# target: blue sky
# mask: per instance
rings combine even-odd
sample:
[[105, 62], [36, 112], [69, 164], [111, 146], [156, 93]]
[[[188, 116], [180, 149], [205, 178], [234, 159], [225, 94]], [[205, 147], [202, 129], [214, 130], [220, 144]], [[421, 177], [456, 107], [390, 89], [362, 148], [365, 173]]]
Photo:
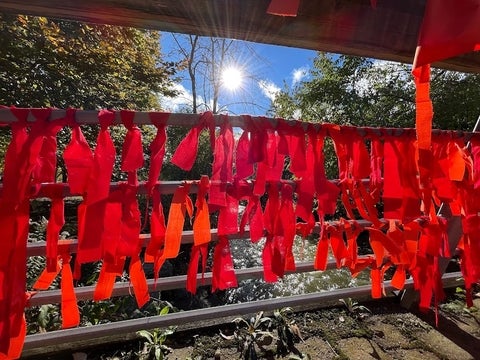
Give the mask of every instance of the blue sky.
[[[237, 63], [244, 67], [244, 78], [241, 88], [233, 92], [225, 88], [221, 88], [220, 103], [230, 114], [241, 114], [264, 115], [269, 107], [271, 98], [275, 96], [275, 92], [283, 88], [284, 84], [291, 86], [305, 77], [316, 53], [315, 51], [255, 43], [247, 43], [239, 41], [237, 47]], [[180, 73], [180, 80], [175, 87], [181, 92], [180, 96], [174, 99], [163, 99], [162, 104], [167, 111], [179, 111], [182, 105], [191, 101], [191, 89], [186, 73]], [[171, 61], [177, 60], [179, 55], [175, 53], [178, 47], [173, 38], [172, 34], [163, 32], [161, 39], [162, 54], [164, 54], [164, 60]]]

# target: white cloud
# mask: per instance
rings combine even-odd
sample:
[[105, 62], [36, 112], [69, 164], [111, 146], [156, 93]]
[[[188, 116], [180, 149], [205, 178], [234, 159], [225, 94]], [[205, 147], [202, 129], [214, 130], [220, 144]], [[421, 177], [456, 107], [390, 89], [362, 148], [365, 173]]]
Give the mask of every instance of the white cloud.
[[276, 97], [281, 90], [276, 84], [271, 81], [267, 80], [261, 80], [257, 82], [260, 89], [264, 95], [265, 96], [272, 101], [274, 101]]
[[174, 83], [172, 86], [172, 90], [174, 90], [177, 92], [177, 96], [173, 97], [169, 97], [163, 96], [160, 97], [160, 103], [163, 110], [170, 112], [177, 112], [183, 108], [192, 106], [193, 98], [191, 92], [185, 88], [182, 84], [178, 83]]
[[308, 75], [308, 68], [304, 67], [302, 67], [300, 68], [294, 69], [291, 74], [292, 76], [292, 86], [299, 82]]

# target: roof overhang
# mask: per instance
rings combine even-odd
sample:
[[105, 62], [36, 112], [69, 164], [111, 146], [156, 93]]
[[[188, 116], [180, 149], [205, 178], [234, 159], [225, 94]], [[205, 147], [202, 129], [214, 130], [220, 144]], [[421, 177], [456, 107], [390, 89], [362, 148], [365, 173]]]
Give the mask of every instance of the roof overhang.
[[[413, 62], [419, 31], [423, 17], [426, 0], [378, 0], [376, 8], [371, 7], [370, 0], [301, 0], [297, 17], [285, 17], [267, 14], [267, 9], [271, 0], [80, 0], [32, 0], [28, 1], [2, 0], [0, 4], [0, 12], [45, 16], [55, 18], [128, 26], [173, 32], [230, 38], [293, 47], [362, 56], [408, 63]], [[480, 72], [480, 53], [471, 53], [433, 64], [448, 69], [467, 72]]]

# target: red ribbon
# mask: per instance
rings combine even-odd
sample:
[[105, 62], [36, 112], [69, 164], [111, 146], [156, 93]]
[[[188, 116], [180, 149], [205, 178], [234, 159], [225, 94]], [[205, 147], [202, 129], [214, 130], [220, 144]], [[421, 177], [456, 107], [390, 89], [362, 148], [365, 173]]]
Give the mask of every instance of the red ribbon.
[[104, 227], [104, 221], [107, 202], [110, 190], [110, 182], [115, 160], [115, 148], [109, 133], [108, 128], [114, 122], [114, 112], [106, 110], [101, 110], [98, 116], [101, 128], [97, 138], [97, 145], [95, 149], [92, 169], [90, 173], [90, 177], [84, 202], [78, 208], [79, 227], [78, 232], [78, 249], [76, 261], [80, 264], [88, 262], [101, 260], [102, 250], [102, 235]]
[[121, 170], [127, 172], [128, 172], [128, 180], [129, 184], [134, 186], [138, 185], [136, 171], [142, 167], [144, 162], [143, 153], [142, 141], [140, 129], [134, 124], [135, 111], [122, 110], [120, 114], [122, 122], [127, 129], [127, 133], [122, 146]]
[[275, 186], [270, 186], [269, 191], [269, 198], [266, 206], [264, 215], [267, 232], [267, 240], [263, 251], [264, 267], [264, 276], [266, 281], [275, 281], [277, 277], [283, 277], [286, 271], [295, 271], [295, 263], [292, 250], [296, 231], [295, 216], [293, 205], [293, 190], [291, 185], [283, 184], [281, 191], [281, 199], [278, 198], [278, 191]]
[[[267, 129], [272, 129], [272, 126], [268, 123], [266, 119], [263, 120], [259, 119], [254, 120], [251, 116], [244, 115], [245, 131], [248, 131], [250, 138], [250, 143], [248, 149], [248, 163], [251, 164], [263, 162], [267, 156], [269, 156], [267, 148], [268, 136]], [[269, 165], [274, 165], [270, 160]]]
[[223, 290], [234, 287], [237, 287], [238, 285], [234, 270], [233, 262], [230, 250], [228, 238], [227, 236], [219, 236], [217, 243], [215, 247], [212, 272], [212, 292], [215, 292], [217, 290]]
[[[426, 4], [413, 66], [415, 68], [472, 51], [480, 50], [480, 29], [478, 25], [480, 22], [480, 6], [476, 0], [447, 1], [429, 0]], [[437, 19], [442, 19], [441, 23]]]
[[295, 215], [293, 203], [293, 189], [291, 185], [287, 184], [283, 184], [281, 192], [282, 200], [276, 222], [276, 227], [275, 231], [277, 235], [283, 239], [282, 244], [284, 248], [285, 255], [284, 268], [285, 271], [295, 271], [296, 268], [293, 253], [293, 247], [296, 231]]
[[94, 298], [97, 300], [108, 298], [111, 294], [116, 277], [122, 274], [124, 264], [127, 257], [131, 258], [129, 270], [130, 280], [132, 283], [138, 306], [142, 307], [149, 299], [148, 287], [141, 263], [139, 259], [139, 254], [142, 244], [140, 236], [140, 213], [136, 196], [136, 188], [126, 183], [119, 184], [119, 189], [111, 193], [105, 208], [105, 213], [109, 214], [108, 218], [104, 218], [103, 229], [101, 236], [103, 243], [103, 255], [102, 257], [104, 261], [99, 279], [99, 283], [96, 288]]
[[246, 226], [248, 223], [250, 227], [250, 238], [253, 243], [258, 242], [264, 235], [264, 222], [263, 217], [262, 210], [259, 197], [255, 195], [251, 194], [248, 200], [248, 204], [243, 213], [240, 225], [240, 233], [243, 234]]
[[116, 154], [114, 145], [107, 127], [113, 125], [115, 113], [107, 110], [101, 110], [98, 115], [101, 128], [97, 138], [97, 144], [94, 153], [94, 162], [87, 191], [86, 202], [87, 205], [92, 204], [107, 199], [109, 194], [111, 177]]
[[232, 127], [227, 116], [223, 116], [223, 121], [220, 127], [220, 133], [216, 140], [215, 147], [211, 183], [209, 193], [209, 204], [212, 206], [224, 207], [227, 205], [226, 200], [226, 192], [227, 184], [232, 182], [233, 178], [232, 170], [233, 162], [233, 158], [234, 140]]
[[71, 139], [64, 152], [63, 157], [67, 171], [68, 176], [67, 178], [71, 194], [84, 194], [87, 190], [93, 165], [94, 157], [89, 145], [84, 136], [79, 125], [73, 125]]
[[239, 202], [236, 194], [234, 195], [231, 193], [237, 189], [232, 186], [227, 188], [226, 197], [226, 205], [220, 208], [218, 218], [218, 235], [225, 235], [236, 234], [239, 232], [238, 219], [238, 214]]
[[[308, 142], [305, 154], [306, 167], [304, 171], [299, 171], [296, 177], [300, 178], [296, 182], [297, 203], [295, 211], [297, 216], [313, 225], [311, 229], [305, 230], [304, 235], [305, 236], [312, 230], [315, 221], [313, 217], [313, 202], [316, 191], [315, 184], [316, 173], [322, 169], [315, 169], [315, 163], [316, 159], [315, 154], [314, 147], [317, 143], [317, 132], [313, 128], [309, 130]], [[319, 210], [322, 212], [323, 208]]]
[[55, 271], [57, 260], [57, 244], [60, 236], [60, 232], [65, 223], [64, 212], [63, 189], [63, 184], [56, 184], [56, 185], [48, 187], [48, 195], [51, 199], [51, 206], [50, 215], [47, 226], [46, 235], [46, 240], [47, 244], [46, 249], [46, 267], [48, 271]]
[[211, 112], [205, 112], [200, 117], [198, 124], [192, 128], [183, 140], [179, 144], [170, 162], [187, 171], [191, 170], [196, 158], [198, 150], [198, 139], [202, 130], [206, 128], [209, 128], [211, 146], [213, 150], [215, 143], [215, 120]]
[[338, 226], [328, 226], [326, 233], [328, 234], [332, 251], [333, 254], [336, 260], [336, 265], [338, 269], [344, 264], [346, 259], [348, 259], [349, 255], [348, 251], [343, 238], [344, 233], [343, 224], [339, 224]]
[[147, 281], [143, 268], [142, 264], [137, 254], [131, 258], [130, 266], [129, 271], [130, 280], [133, 286], [134, 293], [138, 307], [140, 308], [144, 306], [150, 299]]
[[173, 258], [177, 256], [180, 249], [182, 233], [184, 225], [185, 217], [187, 211], [191, 218], [193, 211], [193, 205], [189, 196], [188, 196], [190, 185], [186, 184], [178, 187], [174, 194], [169, 213], [166, 230], [165, 239], [165, 247], [161, 257], [163, 260]]
[[370, 175], [369, 192], [372, 198], [377, 203], [380, 199], [380, 194], [383, 188], [382, 172], [383, 168], [384, 158], [384, 150], [383, 141], [380, 137], [374, 136], [370, 138], [371, 144], [370, 161], [370, 165], [371, 171]]
[[161, 201], [161, 195], [158, 189], [153, 188], [153, 198], [150, 225], [151, 239], [146, 249], [145, 256], [145, 262], [154, 263], [154, 277], [156, 282], [161, 268], [165, 259], [162, 256], [164, 250], [166, 229], [165, 222], [165, 218]]
[[156, 136], [150, 145], [150, 166], [148, 180], [146, 185], [148, 194], [152, 195], [152, 190], [154, 186], [157, 182], [159, 178], [163, 164], [163, 160], [165, 153], [165, 147], [167, 135], [166, 134], [166, 123], [168, 119], [169, 115], [168, 113], [149, 113], [151, 123], [157, 128]]
[[80, 317], [73, 282], [73, 278], [70, 264], [71, 256], [69, 255], [69, 251], [71, 240], [61, 240], [59, 243], [59, 255], [54, 267], [50, 269], [46, 267], [33, 286], [34, 289], [41, 290], [47, 290], [61, 271], [61, 280], [60, 284], [61, 290], [61, 304], [62, 328], [68, 328], [78, 326], [80, 322]]
[[415, 164], [415, 151], [414, 140], [408, 137], [402, 139], [392, 136], [386, 136], [384, 143], [384, 192], [383, 196], [384, 204], [384, 217], [388, 219], [399, 219], [406, 223], [420, 216], [420, 192], [417, 177], [417, 168]]
[[336, 203], [340, 189], [335, 185], [328, 181], [326, 177], [324, 159], [324, 143], [325, 133], [321, 131], [317, 133], [312, 127], [308, 131], [308, 138], [312, 145], [313, 155], [306, 154], [309, 158], [308, 164], [312, 165], [311, 159], [313, 156], [313, 163], [312, 172], [305, 174], [305, 176], [310, 176], [313, 172], [314, 178], [315, 190], [318, 202], [318, 213], [323, 219], [323, 215], [334, 214], [336, 207]]
[[[267, 160], [257, 164], [257, 170], [255, 182], [253, 190], [254, 194], [261, 196], [265, 193], [265, 187], [267, 182], [277, 183], [281, 179], [284, 166], [284, 160], [285, 156], [278, 153], [277, 141], [278, 139], [273, 132], [268, 132], [267, 150], [270, 156], [266, 158]], [[268, 159], [272, 159], [269, 162]]]
[[111, 297], [116, 277], [122, 276], [125, 263], [125, 257], [120, 257], [116, 259], [116, 262], [109, 262], [108, 260], [104, 260], [95, 289], [93, 297], [94, 301], [98, 301], [107, 299]]
[[67, 109], [65, 118], [63, 119], [55, 120], [47, 122], [47, 120], [51, 114], [51, 109], [32, 109], [32, 113], [38, 121], [45, 123], [43, 138], [43, 142], [41, 146], [40, 152], [36, 160], [36, 164], [32, 174], [34, 184], [39, 184], [45, 182], [54, 182], [56, 173], [56, 163], [57, 141], [56, 136], [59, 130], [63, 127], [66, 122], [70, 123], [73, 122], [75, 110], [71, 109]]
[[187, 273], [187, 290], [193, 294], [196, 294], [196, 284], [199, 259], [201, 255], [202, 261], [202, 280], [206, 269], [206, 261], [208, 249], [208, 245], [211, 240], [211, 233], [208, 204], [205, 197], [209, 188], [210, 184], [208, 176], [202, 176], [198, 188], [195, 217], [193, 225], [193, 234], [194, 242], [191, 253], [190, 261]]
[[198, 266], [201, 256], [202, 262], [201, 261], [202, 275], [202, 281], [203, 283], [205, 268], [206, 270], [206, 265], [208, 249], [208, 244], [204, 244], [200, 245], [194, 245], [191, 252], [189, 266], [188, 265], [187, 275], [186, 290], [190, 292], [191, 294], [195, 294], [197, 289], [197, 280]]
[[141, 252], [142, 242], [139, 235], [140, 235], [141, 223], [139, 206], [137, 198], [137, 188], [127, 184], [122, 184], [122, 213], [121, 220], [122, 224], [121, 229], [121, 241], [117, 249], [117, 256], [128, 256], [134, 258]]
[[236, 171], [235, 175], [235, 179], [240, 180], [246, 179], [252, 175], [254, 171], [253, 162], [250, 161], [250, 151], [249, 153], [250, 146], [249, 131], [245, 130], [240, 137], [237, 144], [235, 156], [235, 167]]
[[297, 176], [305, 171], [307, 166], [306, 161], [306, 152], [305, 131], [302, 123], [297, 121], [287, 123], [284, 119], [279, 119], [277, 123], [276, 129], [280, 138], [278, 145], [278, 150], [281, 154], [290, 156], [290, 171]]
[[[42, 148], [44, 127], [47, 116], [41, 117], [39, 112], [35, 112], [35, 117], [41, 119], [33, 123], [30, 132], [27, 131], [27, 123], [28, 111], [11, 108], [12, 113], [17, 117], [18, 122], [12, 124], [12, 139], [6, 154], [5, 161], [2, 198], [0, 200], [0, 234], [3, 240], [3, 254], [0, 258], [0, 290], [0, 320], [0, 354], [5, 354], [17, 352], [19, 343], [25, 336], [25, 326], [23, 314], [26, 301], [25, 291], [26, 275], [26, 248], [29, 224], [29, 197], [32, 175], [39, 155]], [[44, 114], [48, 112], [48, 110], [40, 113]]]

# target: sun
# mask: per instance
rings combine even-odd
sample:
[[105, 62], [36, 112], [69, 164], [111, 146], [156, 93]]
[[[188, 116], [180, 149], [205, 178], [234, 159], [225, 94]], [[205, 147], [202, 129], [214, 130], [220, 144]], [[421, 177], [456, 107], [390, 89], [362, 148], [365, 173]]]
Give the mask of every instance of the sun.
[[243, 74], [242, 72], [239, 68], [231, 66], [226, 68], [222, 71], [221, 80], [222, 78], [222, 85], [226, 88], [231, 91], [237, 90], [242, 85], [243, 79]]

